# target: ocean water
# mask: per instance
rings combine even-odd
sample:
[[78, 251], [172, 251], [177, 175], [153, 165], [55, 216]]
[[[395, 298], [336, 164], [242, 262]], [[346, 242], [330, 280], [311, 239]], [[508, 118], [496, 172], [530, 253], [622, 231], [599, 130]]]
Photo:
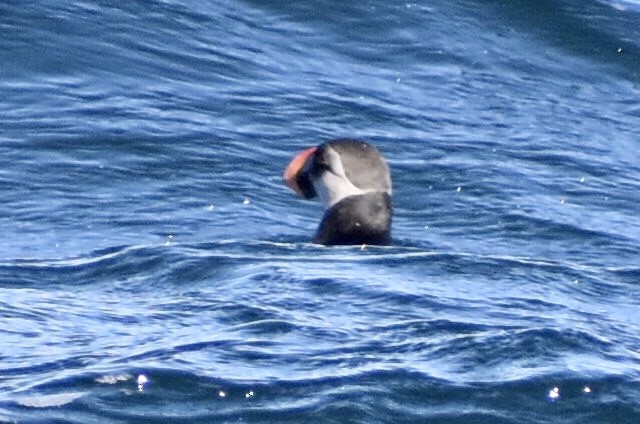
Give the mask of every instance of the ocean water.
[[[640, 1], [617, 0], [396, 2], [276, 1], [112, 1], [2, 1], [0, 10], [0, 423], [281, 423], [639, 423], [640, 414]], [[338, 137], [358, 137], [376, 144], [390, 163], [394, 187], [393, 246], [322, 247], [309, 242], [323, 212], [319, 204], [297, 198], [281, 182], [283, 167], [301, 149]]]

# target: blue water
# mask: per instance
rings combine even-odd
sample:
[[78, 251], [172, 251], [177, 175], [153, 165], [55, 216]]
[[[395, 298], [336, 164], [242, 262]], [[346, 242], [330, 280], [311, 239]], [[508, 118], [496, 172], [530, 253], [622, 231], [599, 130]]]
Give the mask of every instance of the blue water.
[[[619, 0], [397, 2], [275, 1], [43, 1], [2, 1], [0, 5], [0, 423], [208, 423], [212, 422], [381, 423], [638, 423], [640, 414], [640, 2]], [[371, 141], [384, 153], [392, 170], [395, 210], [392, 247], [321, 247], [309, 242], [323, 212], [319, 204], [297, 198], [281, 181], [283, 168], [298, 151], [335, 137], [357, 137]]]

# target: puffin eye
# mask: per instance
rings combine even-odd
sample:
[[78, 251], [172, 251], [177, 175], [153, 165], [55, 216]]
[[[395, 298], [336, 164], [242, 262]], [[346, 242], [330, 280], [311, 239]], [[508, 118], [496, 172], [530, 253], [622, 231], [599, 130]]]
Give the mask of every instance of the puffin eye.
[[323, 163], [325, 162], [319, 164], [319, 168], [324, 171], [327, 171], [332, 172], [332, 170], [331, 166], [327, 163]]
[[329, 146], [326, 145], [319, 148], [314, 158], [313, 167], [313, 173], [317, 176], [325, 172], [329, 172], [335, 175], [340, 175], [341, 165], [339, 154]]
[[314, 170], [314, 174], [318, 175], [326, 171], [331, 172], [333, 172], [330, 162], [327, 158], [323, 156], [319, 156], [313, 165]]

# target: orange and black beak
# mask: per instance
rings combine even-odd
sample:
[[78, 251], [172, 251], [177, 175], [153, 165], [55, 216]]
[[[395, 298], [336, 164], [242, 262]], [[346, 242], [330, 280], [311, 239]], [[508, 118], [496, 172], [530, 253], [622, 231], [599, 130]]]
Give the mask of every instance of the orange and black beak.
[[284, 171], [283, 177], [285, 184], [301, 196], [307, 198], [312, 198], [316, 196], [315, 190], [310, 180], [307, 170], [311, 167], [306, 164], [312, 159], [318, 147], [311, 147], [296, 155]]

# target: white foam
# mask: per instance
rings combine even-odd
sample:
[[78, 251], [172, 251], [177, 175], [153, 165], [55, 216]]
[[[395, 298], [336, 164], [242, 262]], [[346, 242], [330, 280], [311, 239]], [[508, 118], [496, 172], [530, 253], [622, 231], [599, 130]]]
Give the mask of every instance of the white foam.
[[87, 392], [70, 392], [68, 393], [64, 393], [24, 397], [17, 399], [17, 403], [22, 406], [36, 408], [59, 407], [70, 403], [84, 396]]

